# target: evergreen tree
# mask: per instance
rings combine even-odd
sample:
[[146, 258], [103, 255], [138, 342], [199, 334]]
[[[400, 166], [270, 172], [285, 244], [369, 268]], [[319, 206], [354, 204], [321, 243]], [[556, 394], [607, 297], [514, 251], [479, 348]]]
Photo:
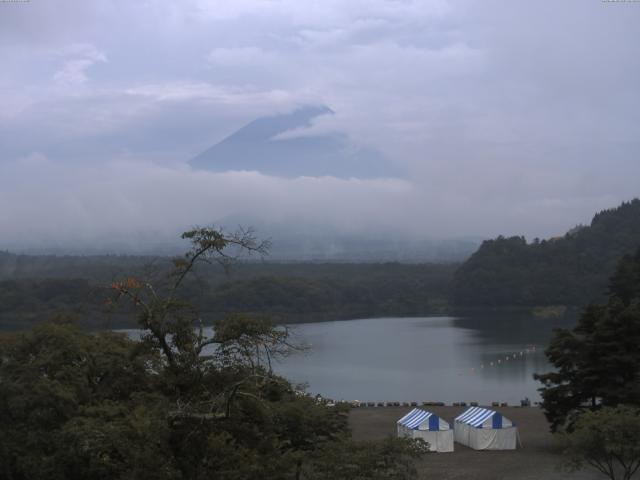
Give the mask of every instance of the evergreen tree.
[[585, 310], [574, 330], [558, 330], [545, 353], [557, 371], [534, 376], [544, 384], [541, 390], [545, 412], [553, 431], [572, 421], [572, 415], [585, 408], [595, 409], [601, 406], [615, 406], [623, 404], [636, 405], [640, 403], [640, 309], [640, 249], [636, 254], [623, 257], [610, 283], [610, 296], [606, 305], [592, 305]]

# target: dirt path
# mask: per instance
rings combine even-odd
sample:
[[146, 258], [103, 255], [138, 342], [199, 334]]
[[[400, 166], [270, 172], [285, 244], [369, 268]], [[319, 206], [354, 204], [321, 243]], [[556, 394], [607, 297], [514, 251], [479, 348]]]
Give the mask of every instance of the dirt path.
[[[588, 470], [574, 474], [568, 474], [557, 469], [561, 458], [558, 444], [548, 430], [548, 424], [541, 410], [535, 407], [529, 408], [504, 407], [495, 409], [514, 422], [518, 426], [523, 448], [513, 451], [476, 451], [456, 443], [454, 453], [436, 453], [427, 455], [419, 464], [420, 478], [484, 480], [573, 479], [595, 480], [604, 478], [596, 472]], [[350, 414], [350, 424], [355, 440], [380, 439], [396, 434], [396, 421], [412, 408], [409, 407], [354, 408]], [[466, 408], [460, 407], [424, 407], [450, 422]]]

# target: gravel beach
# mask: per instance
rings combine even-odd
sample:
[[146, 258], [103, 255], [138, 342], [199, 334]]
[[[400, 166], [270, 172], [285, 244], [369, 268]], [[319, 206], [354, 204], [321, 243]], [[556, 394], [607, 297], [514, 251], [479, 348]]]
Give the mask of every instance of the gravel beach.
[[[582, 479], [587, 480], [604, 478], [597, 472], [588, 470], [571, 474], [559, 470], [558, 466], [562, 460], [558, 443], [549, 432], [548, 424], [541, 410], [536, 407], [495, 407], [495, 409], [516, 423], [519, 429], [522, 447], [514, 451], [476, 451], [456, 443], [454, 453], [432, 453], [419, 460], [419, 479], [446, 479], [494, 480], [505, 479], [515, 480], [534, 479]], [[413, 407], [366, 407], [351, 409], [349, 420], [354, 440], [380, 439], [396, 434], [396, 421]], [[451, 423], [456, 416], [466, 409], [465, 407], [423, 407]]]

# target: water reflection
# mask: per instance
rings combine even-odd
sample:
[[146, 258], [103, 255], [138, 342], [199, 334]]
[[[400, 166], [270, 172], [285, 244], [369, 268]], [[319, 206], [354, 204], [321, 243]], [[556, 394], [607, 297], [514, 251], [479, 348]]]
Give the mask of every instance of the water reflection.
[[525, 313], [485, 312], [471, 316], [457, 317], [452, 321], [455, 327], [474, 331], [478, 341], [490, 344], [508, 344], [513, 343], [514, 339], [523, 342], [546, 345], [554, 328], [567, 328], [576, 324], [577, 317], [573, 315], [558, 319], [550, 319], [538, 318]]
[[477, 401], [485, 403], [493, 401], [516, 403], [526, 396], [533, 400], [539, 399], [537, 382], [532, 379], [533, 372], [543, 372], [549, 369], [543, 352], [552, 334], [553, 328], [571, 326], [573, 319], [563, 321], [535, 319], [530, 316], [495, 314], [460, 318], [442, 317], [369, 319], [349, 321], [303, 324], [295, 326], [295, 333], [300, 341], [311, 345], [309, 353], [290, 357], [275, 367], [279, 372], [293, 381], [309, 383], [309, 391], [341, 399], [357, 399], [367, 401]]
[[[295, 341], [309, 345], [310, 351], [289, 357], [274, 365], [275, 370], [295, 383], [308, 383], [310, 392], [337, 399], [369, 401], [443, 401], [449, 403], [456, 401], [477, 401], [485, 404], [495, 401], [517, 404], [526, 396], [533, 401], [539, 400], [538, 383], [533, 380], [532, 373], [550, 370], [544, 352], [555, 327], [569, 328], [575, 324], [575, 318], [560, 320], [545, 320], [525, 315], [493, 313], [462, 317], [383, 318], [302, 324], [291, 327]], [[127, 330], [129, 335], [139, 338], [140, 330]], [[206, 335], [212, 335], [214, 331], [207, 329]]]

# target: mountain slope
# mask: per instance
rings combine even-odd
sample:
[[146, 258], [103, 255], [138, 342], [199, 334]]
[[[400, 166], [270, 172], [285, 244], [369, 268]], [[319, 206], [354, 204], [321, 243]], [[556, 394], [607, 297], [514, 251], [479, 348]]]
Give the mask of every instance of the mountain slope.
[[369, 148], [354, 145], [345, 134], [335, 133], [313, 136], [277, 137], [286, 132], [309, 127], [314, 119], [322, 115], [330, 115], [334, 113], [327, 107], [305, 106], [291, 113], [258, 118], [195, 157], [189, 162], [193, 168], [212, 171], [255, 170], [265, 174], [285, 177], [308, 176], [334, 176], [342, 178], [375, 178], [397, 176], [399, 172], [378, 152]]
[[604, 298], [607, 292], [608, 279], [614, 271], [617, 263], [622, 256], [634, 252], [640, 245], [640, 200], [635, 199], [614, 209], [603, 211], [595, 215], [590, 226], [573, 229], [563, 237], [529, 243], [522, 237], [501, 237], [483, 242], [479, 249], [457, 270], [453, 283], [455, 303], [461, 306], [539, 306], [560, 304], [579, 306]]

